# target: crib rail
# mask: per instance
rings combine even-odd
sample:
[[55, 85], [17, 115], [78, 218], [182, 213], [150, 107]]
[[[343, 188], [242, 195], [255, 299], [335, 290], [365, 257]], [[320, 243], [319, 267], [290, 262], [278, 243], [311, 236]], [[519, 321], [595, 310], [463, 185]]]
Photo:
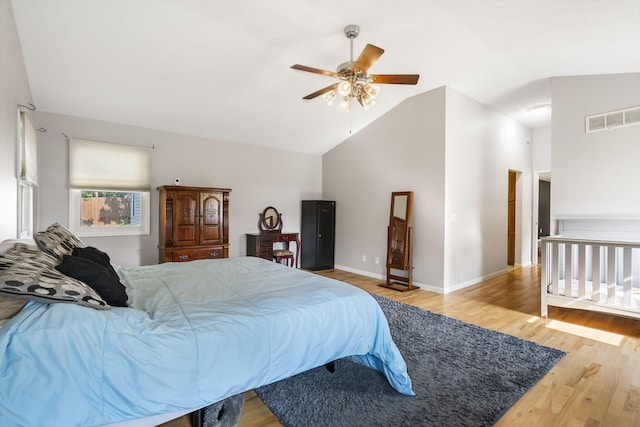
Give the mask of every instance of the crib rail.
[[548, 317], [548, 306], [556, 306], [576, 308], [634, 317], [640, 317], [640, 242], [597, 240], [554, 236], [541, 239], [541, 316]]

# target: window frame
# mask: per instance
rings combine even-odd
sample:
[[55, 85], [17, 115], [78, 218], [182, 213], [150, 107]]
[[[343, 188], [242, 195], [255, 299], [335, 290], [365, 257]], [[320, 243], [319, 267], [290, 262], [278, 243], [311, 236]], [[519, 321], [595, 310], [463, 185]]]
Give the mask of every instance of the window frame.
[[19, 179], [18, 182], [17, 196], [18, 200], [18, 221], [17, 238], [22, 239], [30, 238], [33, 237], [35, 209], [35, 196], [37, 187], [33, 185], [30, 181]]
[[35, 226], [37, 191], [38, 187], [37, 178], [37, 130], [33, 121], [26, 111], [17, 108], [17, 168], [16, 172], [17, 176], [17, 228], [16, 233], [18, 239], [32, 238]]
[[[70, 189], [69, 206], [69, 230], [79, 237], [97, 237], [120, 236], [150, 235], [150, 209], [151, 199], [149, 191], [96, 190], [82, 189]], [[89, 191], [138, 193], [141, 197], [141, 222], [140, 226], [98, 226], [84, 227], [80, 226], [81, 216], [82, 191]]]

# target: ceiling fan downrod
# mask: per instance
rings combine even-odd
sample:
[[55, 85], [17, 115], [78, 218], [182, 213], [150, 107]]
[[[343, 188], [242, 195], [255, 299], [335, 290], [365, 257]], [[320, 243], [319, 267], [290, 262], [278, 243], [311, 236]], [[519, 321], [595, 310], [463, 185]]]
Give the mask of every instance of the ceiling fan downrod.
[[349, 25], [345, 26], [344, 31], [345, 36], [349, 39], [350, 39], [350, 61], [352, 64], [354, 60], [353, 57], [353, 39], [357, 37], [358, 37], [360, 30], [359, 26], [351, 24], [352, 25]]

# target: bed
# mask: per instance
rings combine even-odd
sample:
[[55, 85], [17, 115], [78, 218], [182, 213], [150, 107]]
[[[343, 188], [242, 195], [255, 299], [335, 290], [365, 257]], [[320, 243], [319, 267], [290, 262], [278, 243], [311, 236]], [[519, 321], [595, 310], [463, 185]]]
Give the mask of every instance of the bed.
[[609, 220], [563, 219], [558, 221], [559, 234], [541, 239], [541, 315], [547, 318], [549, 306], [579, 309], [636, 318], [640, 318], [640, 220]]
[[405, 362], [391, 338], [387, 321], [379, 306], [369, 294], [348, 284], [253, 257], [239, 257], [135, 267], [113, 267], [128, 294], [128, 307], [97, 309], [81, 305], [30, 301], [0, 328], [0, 425], [102, 426], [114, 423], [152, 425], [246, 391], [349, 356], [385, 374], [392, 387], [402, 394], [413, 395]]

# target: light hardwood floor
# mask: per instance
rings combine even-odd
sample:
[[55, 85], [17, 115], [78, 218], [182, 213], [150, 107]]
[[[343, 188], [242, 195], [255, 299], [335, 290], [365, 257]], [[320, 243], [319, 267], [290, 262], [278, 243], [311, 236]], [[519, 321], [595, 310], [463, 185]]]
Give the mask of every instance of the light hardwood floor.
[[[543, 379], [530, 390], [495, 425], [499, 427], [512, 426], [640, 426], [640, 320], [575, 310], [552, 308], [548, 319], [540, 318], [540, 304], [539, 267], [533, 266], [516, 269], [476, 285], [445, 295], [419, 290], [402, 293], [377, 286], [381, 281], [338, 270], [324, 270], [316, 273], [344, 281], [368, 291], [470, 323], [509, 334], [544, 345], [564, 350], [567, 354]], [[268, 409], [253, 392], [248, 392], [239, 427], [275, 427], [281, 425]]]

